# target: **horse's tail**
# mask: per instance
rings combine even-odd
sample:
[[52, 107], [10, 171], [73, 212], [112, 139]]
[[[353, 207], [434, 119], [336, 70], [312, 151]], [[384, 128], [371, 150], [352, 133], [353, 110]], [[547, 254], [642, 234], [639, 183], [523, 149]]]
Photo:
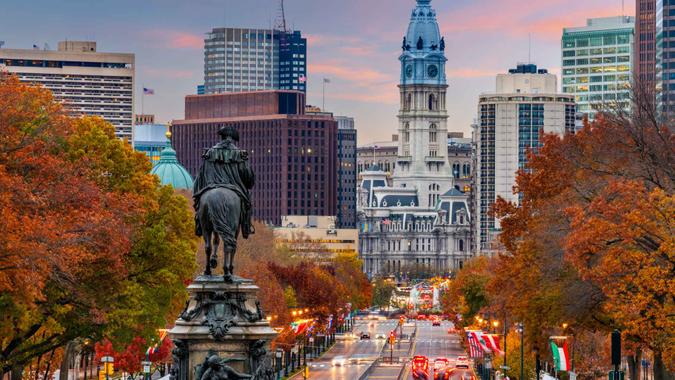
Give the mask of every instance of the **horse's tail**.
[[233, 248], [236, 247], [236, 232], [226, 221], [228, 220], [229, 216], [234, 210], [230, 210], [226, 201], [215, 197], [210, 197], [207, 207], [207, 214], [215, 232], [217, 233], [226, 248], [229, 247]]

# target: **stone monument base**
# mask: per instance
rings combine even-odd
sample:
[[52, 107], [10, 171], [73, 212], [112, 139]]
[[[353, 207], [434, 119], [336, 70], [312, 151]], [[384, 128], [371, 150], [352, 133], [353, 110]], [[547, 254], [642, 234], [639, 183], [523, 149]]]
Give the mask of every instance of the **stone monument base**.
[[270, 342], [277, 335], [263, 315], [257, 296], [259, 289], [251, 280], [236, 277], [233, 283], [226, 283], [222, 276], [198, 276], [188, 287], [189, 298], [184, 309], [169, 334], [175, 345], [173, 353], [174, 365], [171, 372], [172, 380], [210, 380], [220, 378], [265, 380], [274, 378], [273, 367], [273, 358], [269, 351]]

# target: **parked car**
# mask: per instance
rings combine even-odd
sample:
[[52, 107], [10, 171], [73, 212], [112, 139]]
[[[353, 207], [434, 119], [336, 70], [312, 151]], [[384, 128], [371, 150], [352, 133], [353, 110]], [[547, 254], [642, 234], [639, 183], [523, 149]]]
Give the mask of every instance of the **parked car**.
[[432, 319], [432, 326], [441, 326], [441, 319], [437, 317], [436, 317]]
[[379, 333], [377, 335], [376, 333], [375, 339], [386, 339], [386, 338], [385, 334]]
[[371, 339], [370, 334], [366, 332], [362, 332], [360, 336], [361, 341], [362, 340], [366, 340], [367, 338], [367, 340]]

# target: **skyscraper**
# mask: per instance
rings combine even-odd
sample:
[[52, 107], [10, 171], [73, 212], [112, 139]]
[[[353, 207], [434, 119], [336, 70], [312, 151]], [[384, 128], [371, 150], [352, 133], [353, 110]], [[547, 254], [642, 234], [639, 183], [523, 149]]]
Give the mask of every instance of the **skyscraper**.
[[248, 150], [252, 169], [256, 174], [256, 183], [251, 192], [255, 219], [275, 225], [280, 225], [283, 216], [295, 215], [336, 216], [338, 159], [337, 150], [337, 123], [331, 115], [305, 115], [305, 97], [302, 92], [277, 90], [206, 95], [187, 95], [185, 101], [185, 119], [174, 121], [171, 128], [173, 145], [180, 161], [194, 177], [200, 165], [203, 149], [213, 146], [219, 141], [218, 130], [225, 126], [234, 126], [242, 137], [239, 147]]
[[357, 169], [356, 165], [357, 157], [357, 131], [354, 126], [354, 118], [342, 116], [337, 116], [336, 118], [338, 128], [337, 133], [337, 153], [338, 157], [337, 180], [337, 228], [355, 228], [356, 222], [356, 203]]
[[563, 93], [574, 95], [579, 111], [588, 115], [591, 120], [595, 117], [597, 107], [609, 104], [617, 104], [626, 110], [630, 111], [630, 87], [632, 79], [631, 73], [633, 57], [633, 47], [635, 18], [626, 16], [588, 19], [585, 27], [564, 28], [562, 39], [562, 69]]
[[653, 91], [656, 79], [655, 75], [656, 65], [656, 0], [636, 0], [635, 44], [634, 45], [635, 49], [633, 70], [636, 81], [647, 90]]
[[495, 93], [485, 93], [480, 95], [478, 109], [478, 124], [474, 133], [476, 148], [476, 187], [474, 231], [475, 247], [478, 254], [490, 254], [493, 241], [500, 229], [499, 221], [489, 215], [490, 208], [498, 196], [510, 201], [518, 202], [518, 198], [513, 192], [517, 171], [525, 168], [528, 149], [537, 150], [541, 143], [539, 139], [541, 133], [553, 133], [562, 134], [575, 131], [576, 106], [573, 95], [557, 93], [557, 77], [543, 69], [537, 69], [536, 64], [521, 65], [505, 74], [498, 74]]
[[209, 94], [263, 90], [284, 89], [306, 91], [306, 64], [307, 44], [300, 31], [287, 32], [269, 29], [229, 28], [214, 28], [207, 36], [205, 40], [204, 67], [204, 93]]
[[400, 58], [401, 72], [399, 89], [400, 97], [398, 155], [392, 178], [393, 187], [388, 185], [387, 173], [377, 166], [373, 166], [362, 172], [358, 191], [359, 253], [365, 264], [364, 271], [370, 275], [395, 275], [399, 277], [421, 276], [446, 273], [461, 268], [470, 255], [470, 217], [466, 194], [456, 189], [448, 158], [446, 91], [448, 86], [445, 71], [445, 43], [440, 34], [435, 11], [430, 5], [431, 0], [417, 0], [402, 46]]
[[50, 90], [56, 100], [62, 102], [68, 113], [73, 116], [86, 115], [99, 116], [114, 125], [116, 136], [131, 141], [133, 133], [132, 127], [134, 119], [134, 91], [135, 61], [134, 54], [97, 52], [96, 41], [60, 41], [57, 50], [23, 49], [0, 49], [0, 69], [15, 74], [21, 81], [39, 84]]
[[675, 0], [656, 0], [656, 24], [655, 28], [656, 32], [656, 83], [657, 105], [663, 116], [669, 120], [675, 119]]

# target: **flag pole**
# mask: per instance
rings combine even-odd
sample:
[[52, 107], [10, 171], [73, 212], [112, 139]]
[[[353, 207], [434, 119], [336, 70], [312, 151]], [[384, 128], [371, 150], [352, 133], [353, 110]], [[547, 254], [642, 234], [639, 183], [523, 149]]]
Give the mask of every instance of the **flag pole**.
[[326, 78], [323, 78], [323, 84], [322, 82], [323, 87], [322, 92], [322, 111], [325, 111], [325, 94]]
[[144, 113], [144, 103], [145, 89], [144, 85], [142, 85], [141, 94], [142, 92], [141, 101], [142, 102], [141, 109], [141, 115], [145, 114]]

